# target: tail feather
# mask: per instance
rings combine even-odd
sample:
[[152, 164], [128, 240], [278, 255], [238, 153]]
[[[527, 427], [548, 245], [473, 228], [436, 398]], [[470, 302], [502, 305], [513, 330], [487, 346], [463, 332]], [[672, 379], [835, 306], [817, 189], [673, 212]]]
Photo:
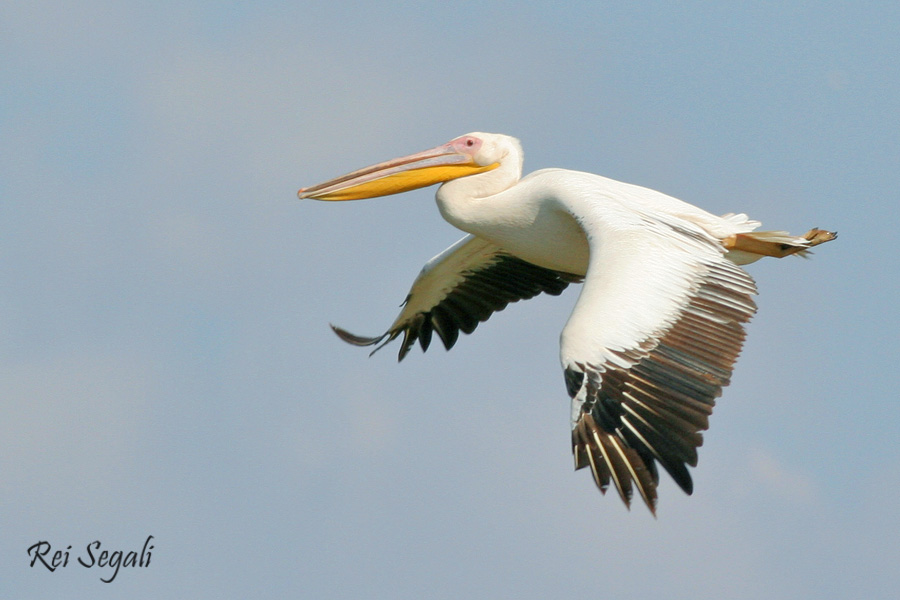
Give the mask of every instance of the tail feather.
[[761, 222], [751, 219], [744, 213], [728, 213], [722, 216], [722, 218], [730, 222], [734, 225], [741, 228], [737, 231], [746, 232], [752, 231], [761, 226]]

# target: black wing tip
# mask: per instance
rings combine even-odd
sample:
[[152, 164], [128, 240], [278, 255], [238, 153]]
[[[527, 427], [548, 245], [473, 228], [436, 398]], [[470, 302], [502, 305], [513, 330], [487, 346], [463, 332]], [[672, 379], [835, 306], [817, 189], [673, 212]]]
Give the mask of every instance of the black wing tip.
[[656, 518], [657, 497], [657, 481], [655, 469], [649, 466], [646, 459], [617, 436], [604, 431], [598, 425], [590, 413], [584, 413], [573, 430], [572, 445], [576, 470], [589, 466], [596, 487], [604, 495], [612, 482], [626, 508], [630, 511], [635, 488], [652, 515]]
[[[353, 334], [333, 324], [329, 324], [331, 328], [338, 337], [345, 342], [359, 347], [371, 346], [376, 344], [380, 344], [370, 352], [369, 356], [373, 355], [379, 350], [392, 341], [399, 335], [399, 331], [389, 331], [377, 337], [369, 337]], [[402, 361], [409, 349], [410, 344], [405, 340], [401, 348], [398, 361]]]
[[387, 334], [375, 337], [370, 337], [355, 335], [333, 324], [329, 324], [331, 328], [340, 339], [347, 343], [358, 346], [370, 346], [382, 341]]
[[[654, 519], [658, 518], [657, 511], [658, 502], [657, 491], [657, 484], [654, 482], [648, 484], [644, 482], [645, 487], [638, 490], [643, 492], [639, 494], [644, 504], [650, 512]], [[575, 471], [590, 466], [596, 488], [600, 491], [601, 495], [605, 496], [610, 485], [599, 478], [603, 476], [599, 474], [597, 468], [593, 465], [582, 465], [576, 464]], [[632, 506], [633, 492], [629, 491], [620, 490], [616, 487], [620, 497], [627, 510], [631, 511]]]

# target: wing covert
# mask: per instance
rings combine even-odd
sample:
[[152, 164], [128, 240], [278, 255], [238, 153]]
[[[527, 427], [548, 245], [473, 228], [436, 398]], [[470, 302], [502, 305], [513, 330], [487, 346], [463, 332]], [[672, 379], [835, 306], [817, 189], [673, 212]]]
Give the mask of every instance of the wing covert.
[[471, 235], [462, 239], [427, 263], [416, 279], [404, 303], [401, 313], [385, 334], [375, 337], [358, 336], [332, 325], [334, 332], [346, 342], [361, 346], [380, 344], [372, 353], [403, 334], [398, 360], [402, 360], [417, 340], [424, 351], [428, 348], [435, 332], [448, 351], [456, 342], [460, 333], [472, 333], [479, 323], [486, 321], [493, 313], [504, 309], [509, 303], [531, 298], [541, 293], [559, 295], [570, 283], [581, 281], [578, 276], [540, 267], [515, 257], [493, 243]]

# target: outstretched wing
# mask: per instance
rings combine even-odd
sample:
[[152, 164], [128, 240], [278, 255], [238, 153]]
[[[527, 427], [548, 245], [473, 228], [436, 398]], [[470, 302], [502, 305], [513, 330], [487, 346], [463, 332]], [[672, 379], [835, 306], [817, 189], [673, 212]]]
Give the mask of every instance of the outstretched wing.
[[617, 223], [615, 230], [596, 223], [587, 227], [591, 256], [584, 287], [562, 336], [561, 356], [568, 391], [572, 399], [572, 445], [576, 470], [590, 466], [595, 482], [604, 493], [611, 481], [628, 506], [635, 486], [649, 508], [655, 513], [658, 480], [657, 461], [686, 493], [692, 493], [692, 481], [686, 465], [697, 466], [697, 451], [717, 397], [727, 384], [745, 336], [744, 325], [755, 312], [753, 279], [725, 257], [721, 244], [688, 222], [635, 212]]
[[424, 352], [429, 347], [434, 331], [448, 350], [456, 343], [460, 331], [468, 334], [495, 312], [503, 309], [511, 302], [531, 298], [543, 292], [557, 296], [572, 282], [581, 281], [578, 276], [542, 268], [508, 254], [495, 244], [474, 236], [467, 236], [428, 262], [417, 277], [404, 303], [402, 311], [388, 331], [377, 337], [358, 336], [332, 325], [335, 333], [345, 341], [354, 345], [367, 346], [382, 343], [373, 352], [403, 334], [398, 360], [403, 359], [417, 339]]

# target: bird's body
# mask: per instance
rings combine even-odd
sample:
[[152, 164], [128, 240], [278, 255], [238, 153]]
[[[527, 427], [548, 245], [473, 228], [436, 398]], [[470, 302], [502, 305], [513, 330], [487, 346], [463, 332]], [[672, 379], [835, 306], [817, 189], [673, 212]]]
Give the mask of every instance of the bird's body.
[[800, 253], [835, 236], [815, 228], [801, 238], [781, 232], [753, 232], [760, 225], [741, 214], [720, 217], [656, 191], [587, 173], [547, 168], [521, 178], [523, 153], [517, 139], [495, 134], [472, 133], [433, 150], [375, 165], [299, 192], [301, 198], [340, 200], [373, 197], [443, 182], [436, 195], [442, 217], [470, 235], [427, 263], [414, 283], [400, 315], [384, 335], [372, 339], [334, 329], [346, 341], [363, 346], [402, 336], [401, 360], [416, 341], [426, 350], [435, 331], [449, 350], [461, 331], [468, 333], [507, 303], [542, 293], [558, 294], [570, 283], [584, 281], [584, 288], [562, 333], [560, 356], [572, 405], [572, 440], [576, 469], [589, 466], [602, 492], [612, 482], [627, 505], [635, 487], [651, 510], [655, 510], [659, 462], [688, 494], [693, 486], [685, 465], [696, 466], [697, 452], [715, 400], [727, 383], [744, 338], [743, 325], [755, 312], [753, 279], [737, 266], [763, 257]]
[[[736, 234], [750, 232], [760, 225], [743, 215], [717, 216], [677, 199], [653, 190], [588, 173], [561, 169], [545, 169], [533, 173], [520, 180], [515, 186], [478, 200], [458, 201], [451, 182], [441, 187], [437, 195], [438, 206], [444, 218], [459, 229], [496, 243], [516, 256], [545, 268], [585, 275], [588, 267], [589, 251], [586, 230], [602, 230], [603, 226], [618, 227], [645, 219], [664, 221], [680, 226], [689, 223], [701, 233], [720, 240]], [[732, 259], [739, 264], [745, 264], [762, 256], [739, 256]]]

